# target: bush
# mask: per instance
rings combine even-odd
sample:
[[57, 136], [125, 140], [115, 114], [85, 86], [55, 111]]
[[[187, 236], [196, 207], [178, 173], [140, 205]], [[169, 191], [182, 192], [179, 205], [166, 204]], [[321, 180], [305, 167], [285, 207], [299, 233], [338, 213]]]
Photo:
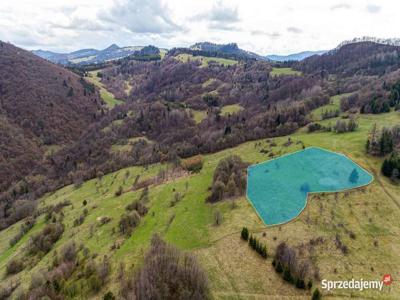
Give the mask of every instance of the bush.
[[213, 202], [219, 201], [226, 197], [231, 197], [240, 196], [244, 194], [246, 190], [246, 185], [247, 181], [246, 176], [246, 170], [247, 164], [242, 161], [240, 157], [233, 155], [223, 159], [219, 162], [214, 174], [213, 180], [213, 184], [211, 190], [211, 194], [208, 198], [208, 201]]
[[122, 195], [123, 190], [122, 186], [119, 186], [119, 187], [115, 193], [115, 197], [116, 195], [117, 197]]
[[296, 287], [300, 289], [305, 289], [305, 283], [303, 279], [297, 278], [296, 281]]
[[182, 252], [176, 248], [164, 242], [158, 235], [154, 235], [152, 239], [150, 248], [145, 256], [143, 264], [132, 280], [127, 279], [125, 275], [122, 279], [121, 290], [122, 296], [127, 299], [209, 299], [209, 290], [207, 276], [200, 266], [197, 262], [194, 256]]
[[10, 246], [14, 246], [29, 230], [33, 227], [36, 221], [35, 220], [33, 217], [28, 217], [25, 221], [21, 226], [19, 231], [16, 236], [15, 236], [9, 241], [10, 245]]
[[114, 300], [116, 299], [114, 295], [110, 290], [109, 292], [108, 292], [104, 295], [103, 300]]
[[148, 211], [148, 209], [145, 205], [142, 200], [137, 200], [126, 206], [126, 210], [131, 211], [137, 210], [136, 211], [140, 214], [138, 215], [142, 216], [142, 217], [146, 215]]
[[318, 288], [316, 289], [315, 289], [312, 295], [312, 300], [320, 300], [321, 298], [321, 294]]
[[308, 132], [311, 133], [322, 129], [324, 127], [321, 124], [317, 123], [312, 123], [308, 125], [307, 128]]
[[62, 235], [64, 231], [64, 226], [60, 223], [55, 223], [53, 224], [49, 224], [38, 234], [32, 238], [31, 238], [30, 242], [28, 246], [29, 252], [32, 254], [37, 254], [41, 252], [45, 254], [50, 251], [54, 243], [57, 242]]
[[278, 262], [275, 269], [277, 273], [282, 273], [283, 271], [282, 265], [281, 262]]
[[285, 269], [284, 267], [283, 275], [283, 279], [288, 282], [291, 283], [295, 282], [294, 281], [293, 277], [289, 268], [287, 266]]
[[17, 258], [13, 258], [15, 259], [11, 259], [7, 264], [6, 269], [6, 274], [9, 275], [16, 274], [22, 271], [24, 268], [23, 262], [19, 259]]
[[190, 172], [195, 173], [199, 173], [203, 166], [203, 157], [200, 155], [196, 155], [196, 156], [183, 160], [181, 163], [182, 168]]
[[85, 215], [83, 214], [81, 215], [74, 220], [73, 225], [75, 227], [80, 226], [82, 223], [83, 225], [83, 223], [85, 219]]
[[243, 227], [241, 234], [241, 238], [246, 241], [248, 240], [249, 236], [249, 232], [247, 228], [245, 227]]
[[127, 235], [129, 235], [131, 234], [133, 229], [140, 223], [140, 216], [137, 211], [133, 210], [131, 213], [125, 214], [122, 216], [119, 222], [119, 229], [120, 233]]
[[400, 179], [399, 171], [400, 169], [400, 155], [397, 153], [393, 153], [389, 158], [385, 159], [382, 165], [381, 170], [383, 175], [392, 179], [392, 181], [395, 181], [396, 179]]

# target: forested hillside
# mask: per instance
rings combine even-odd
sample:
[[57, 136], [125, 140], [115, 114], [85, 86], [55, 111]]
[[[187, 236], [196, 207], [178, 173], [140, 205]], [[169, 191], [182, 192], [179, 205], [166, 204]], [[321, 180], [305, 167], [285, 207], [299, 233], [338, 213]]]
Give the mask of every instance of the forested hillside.
[[[0, 138], [1, 142], [0, 155], [0, 193], [4, 194], [11, 184], [15, 184], [36, 169], [41, 167], [43, 155], [50, 149], [56, 149], [74, 141], [86, 130], [89, 125], [100, 119], [102, 102], [93, 86], [72, 72], [46, 61], [24, 50], [7, 43], [0, 42]], [[33, 190], [23, 180], [15, 190], [10, 192], [10, 196], [20, 193], [27, 193]], [[7, 210], [2, 203], [2, 210]], [[11, 199], [7, 196], [1, 199]]]

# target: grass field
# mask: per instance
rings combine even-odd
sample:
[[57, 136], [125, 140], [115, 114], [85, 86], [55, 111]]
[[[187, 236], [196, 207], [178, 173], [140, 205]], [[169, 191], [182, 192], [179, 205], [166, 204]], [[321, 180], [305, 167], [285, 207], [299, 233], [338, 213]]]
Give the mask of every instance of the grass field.
[[274, 67], [271, 72], [271, 76], [291, 75], [295, 75], [299, 76], [303, 74], [302, 73], [291, 68], [280, 68]]
[[[245, 225], [267, 245], [268, 253], [272, 255], [277, 245], [283, 241], [298, 249], [318, 267], [320, 279], [381, 279], [384, 274], [390, 274], [395, 278], [399, 278], [400, 252], [400, 188], [381, 176], [379, 170], [382, 159], [365, 156], [364, 147], [366, 137], [373, 123], [377, 123], [378, 127], [398, 124], [400, 120], [399, 112], [379, 115], [360, 115], [359, 120], [359, 129], [353, 133], [338, 134], [331, 132], [305, 133], [304, 128], [291, 136], [294, 143], [287, 147], [283, 145], [287, 140], [287, 136], [272, 139], [278, 146], [272, 146], [264, 140], [248, 142], [233, 148], [204, 156], [204, 166], [200, 173], [179, 178], [150, 188], [149, 212], [128, 240], [111, 230], [116, 227], [126, 205], [139, 197], [140, 191], [129, 191], [136, 176], [140, 174], [142, 179], [154, 176], [167, 165], [157, 164], [147, 167], [131, 167], [86, 182], [78, 189], [68, 186], [44, 197], [40, 206], [57, 203], [69, 198], [73, 205], [64, 208], [65, 232], [54, 248], [37, 263], [19, 274], [24, 286], [28, 286], [31, 274], [50, 264], [55, 250], [59, 250], [68, 241], [74, 240], [82, 243], [100, 257], [105, 254], [112, 258], [112, 277], [99, 295], [88, 295], [94, 299], [100, 299], [107, 290], [117, 291], [116, 279], [117, 266], [121, 260], [134, 268], [140, 264], [153, 232], [157, 232], [166, 240], [185, 250], [193, 251], [209, 275], [212, 294], [215, 299], [310, 299], [310, 292], [299, 290], [286, 283], [276, 274], [271, 265], [271, 257], [264, 261], [240, 239], [240, 230]], [[231, 201], [225, 201], [212, 205], [205, 202], [215, 169], [220, 159], [234, 153], [251, 164], [267, 160], [269, 156], [259, 151], [266, 148], [277, 156], [301, 149], [300, 140], [307, 146], [317, 146], [345, 154], [374, 175], [376, 180], [366, 188], [344, 193], [323, 194], [310, 196], [307, 206], [300, 216], [286, 225], [266, 228], [245, 198], [236, 199], [234, 207]], [[44, 226], [44, 219], [40, 217], [37, 223], [15, 246], [10, 248], [7, 241], [18, 231], [20, 223], [0, 232], [0, 278], [3, 277], [8, 259], [22, 254], [29, 238]], [[338, 290], [323, 294], [331, 299], [350, 297], [369, 299], [400, 299], [400, 288], [396, 281], [389, 292], [386, 288], [382, 293], [369, 290], [362, 291]], [[88, 215], [81, 227], [73, 227], [72, 223], [83, 211], [83, 200], [87, 200]], [[338, 234], [350, 251], [344, 255], [335, 245], [335, 239]], [[223, 220], [221, 225], [215, 227], [213, 217], [216, 210], [222, 212]], [[172, 207], [171, 199], [176, 191], [183, 193], [183, 199]], [[112, 220], [101, 227], [95, 219], [106, 215]], [[322, 238], [325, 242], [312, 247], [309, 240]], [[126, 192], [118, 197], [114, 194], [120, 185]], [[354, 233], [355, 238], [349, 237], [349, 232]], [[112, 250], [114, 244], [120, 245]]]
[[207, 119], [207, 111], [201, 110], [191, 110], [192, 114], [193, 114], [193, 118], [197, 124], [201, 123], [201, 121], [203, 121], [206, 117]]
[[244, 109], [243, 107], [238, 104], [233, 104], [231, 105], [227, 105], [222, 107], [221, 110], [221, 115], [225, 116], [233, 114], [238, 112]]
[[90, 82], [98, 87], [100, 91], [100, 95], [101, 97], [109, 108], [112, 108], [116, 105], [124, 103], [122, 102], [124, 101], [115, 98], [113, 94], [108, 91], [101, 82], [99, 77], [97, 77], [97, 72], [99, 71], [91, 71], [86, 79]]
[[238, 61], [234, 60], [216, 57], [195, 56], [194, 56], [189, 54], [180, 54], [175, 57], [182, 62], [186, 62], [190, 60], [197, 60], [201, 62], [201, 66], [204, 67], [209, 66], [207, 65], [211, 62], [216, 62], [225, 66], [227, 66], [234, 65], [238, 63]]
[[322, 120], [322, 114], [327, 111], [331, 111], [340, 110], [340, 100], [342, 97], [346, 97], [352, 94], [350, 93], [343, 93], [345, 94], [336, 95], [331, 97], [330, 102], [329, 104], [322, 106], [312, 111], [312, 119], [316, 121], [318, 121]]

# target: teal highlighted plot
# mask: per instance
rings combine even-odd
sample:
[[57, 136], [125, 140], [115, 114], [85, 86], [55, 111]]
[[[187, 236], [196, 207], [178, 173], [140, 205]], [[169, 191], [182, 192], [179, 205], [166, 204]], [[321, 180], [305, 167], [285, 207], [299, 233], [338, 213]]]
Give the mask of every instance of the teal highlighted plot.
[[336, 192], [364, 186], [372, 182], [373, 176], [357, 164], [342, 154], [340, 154], [315, 147], [311, 147], [304, 150], [282, 156], [282, 157], [251, 166], [248, 169], [247, 197], [257, 212], [260, 217], [266, 225], [274, 225], [286, 223], [299, 215], [306, 205], [308, 193], [329, 192]]

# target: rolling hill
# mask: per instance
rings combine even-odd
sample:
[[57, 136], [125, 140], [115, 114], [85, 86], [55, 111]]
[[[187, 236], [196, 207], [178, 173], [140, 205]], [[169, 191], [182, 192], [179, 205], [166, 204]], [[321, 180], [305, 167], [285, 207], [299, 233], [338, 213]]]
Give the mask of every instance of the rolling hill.
[[255, 53], [241, 49], [240, 49], [236, 43], [222, 44], [218, 44], [207, 42], [199, 42], [189, 47], [190, 50], [209, 52], [218, 52], [223, 54], [232, 55], [249, 59], [266, 60], [268, 60], [267, 59]]
[[120, 47], [115, 44], [113, 44], [108, 47], [102, 50], [92, 49], [83, 49], [68, 53], [58, 53], [49, 51], [39, 50], [35, 50], [31, 52], [38, 56], [57, 64], [66, 65], [82, 65], [99, 64], [104, 63], [110, 61], [121, 59], [129, 56], [140, 55], [154, 55], [155, 49], [159, 52], [158, 48], [154, 47], [156, 49], [150, 48], [153, 46], [134, 46]]
[[365, 42], [345, 43], [344, 45], [319, 56], [312, 56], [297, 63], [296, 68], [304, 72], [310, 73], [315, 72], [327, 72], [330, 74], [339, 74], [346, 77], [356, 75], [381, 75], [395, 71], [400, 67], [400, 61], [399, 56], [400, 46], [396, 46], [367, 41]]
[[97, 120], [102, 103], [94, 87], [75, 74], [42, 59], [29, 52], [0, 41], [0, 125], [2, 146], [0, 150], [0, 192], [4, 192], [11, 183], [21, 179], [32, 171], [40, 162], [43, 155], [49, 148], [63, 145], [72, 142], [80, 136], [84, 129]]
[[[367, 42], [350, 43], [320, 56], [315, 55], [298, 62], [278, 64], [248, 56], [234, 44], [222, 45], [202, 43], [193, 48], [174, 49], [161, 60], [140, 61], [126, 58], [89, 72], [84, 68], [78, 70], [82, 77], [9, 44], [0, 44], [0, 124], [2, 177], [8, 181], [7, 172], [13, 173], [14, 183], [0, 202], [0, 296], [21, 299], [134, 299], [139, 294], [144, 300], [158, 293], [158, 298], [181, 299], [309, 299], [317, 290], [326, 298], [396, 299], [400, 297], [398, 284], [379, 290], [323, 290], [321, 284], [322, 279], [337, 280], [381, 280], [384, 273], [399, 278], [400, 191], [398, 170], [386, 174], [381, 171], [384, 161], [392, 170], [399, 162], [394, 154], [400, 148], [400, 73], [396, 46]], [[345, 155], [373, 175], [374, 179], [369, 185], [341, 192], [308, 194], [305, 209], [289, 223], [267, 227], [246, 197], [247, 166], [276, 158], [312, 146], [320, 147]], [[321, 179], [321, 184], [331, 184], [330, 177]], [[101, 87], [100, 94], [86, 79]], [[107, 96], [109, 109], [99, 99]]]

